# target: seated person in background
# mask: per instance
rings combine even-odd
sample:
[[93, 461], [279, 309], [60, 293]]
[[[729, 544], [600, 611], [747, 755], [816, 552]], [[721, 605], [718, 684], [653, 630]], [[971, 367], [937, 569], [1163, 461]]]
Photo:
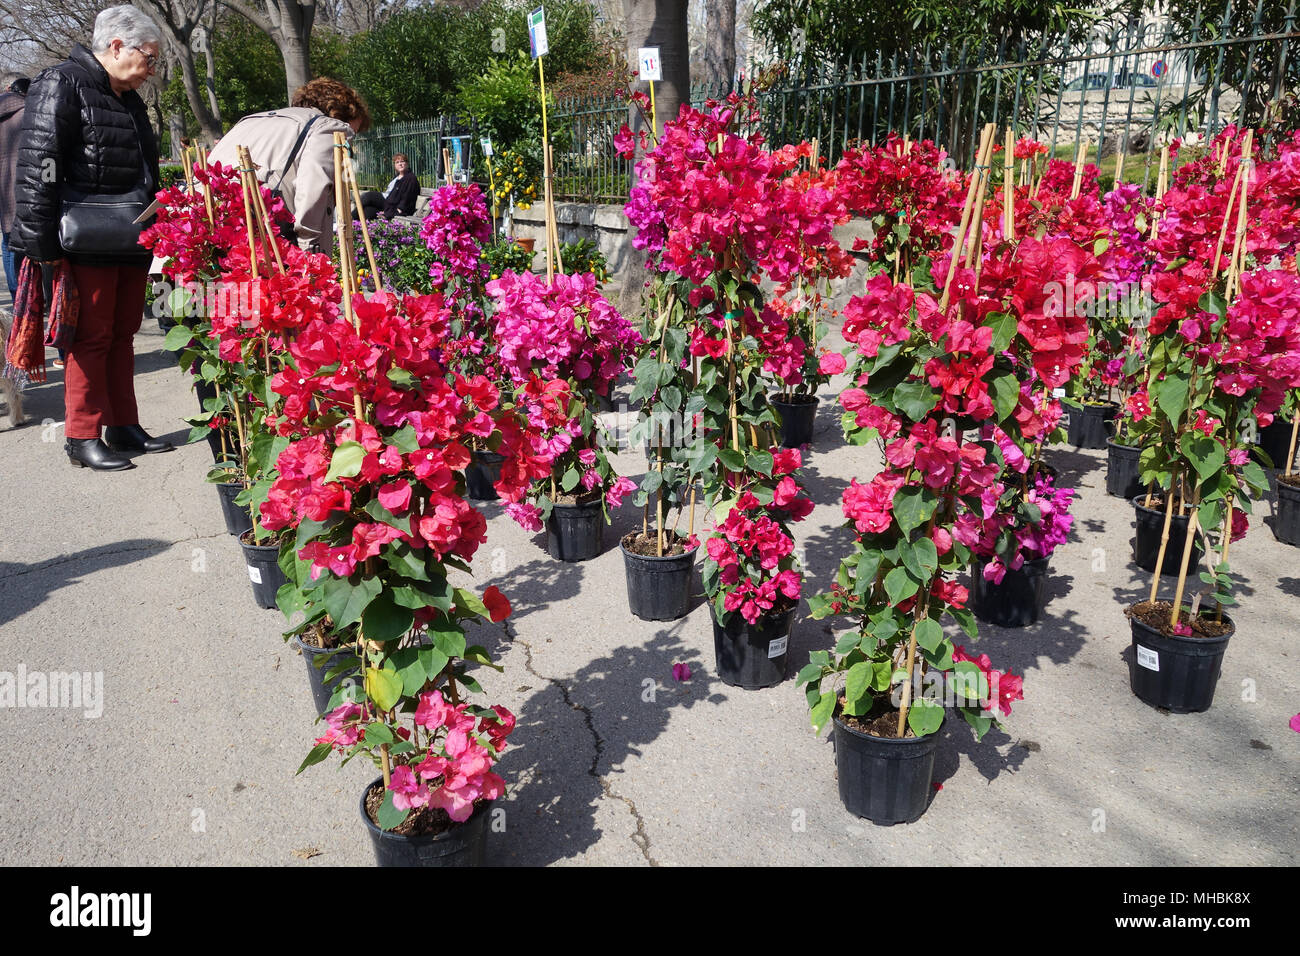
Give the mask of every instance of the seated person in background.
[[389, 220], [397, 216], [411, 216], [414, 212], [420, 189], [417, 177], [410, 169], [406, 154], [398, 153], [393, 156], [393, 167], [397, 175], [391, 180], [382, 194], [371, 189], [362, 193], [360, 198], [366, 219], [370, 220], [381, 214]]

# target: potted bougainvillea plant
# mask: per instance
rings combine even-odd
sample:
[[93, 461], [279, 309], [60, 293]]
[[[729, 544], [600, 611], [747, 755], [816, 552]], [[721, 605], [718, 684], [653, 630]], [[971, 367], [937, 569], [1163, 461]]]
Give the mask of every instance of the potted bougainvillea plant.
[[547, 552], [562, 561], [583, 561], [600, 554], [610, 508], [617, 508], [636, 484], [618, 475], [610, 459], [608, 439], [597, 417], [597, 399], [608, 395], [615, 380], [629, 366], [642, 337], [600, 293], [592, 273], [546, 276], [506, 272], [485, 286], [495, 305], [490, 323], [500, 365], [512, 382], [516, 397], [542, 441], [552, 468], [533, 483], [524, 500], [512, 500], [505, 510], [527, 531], [547, 530]]
[[[999, 510], [1000, 487], [1019, 482], [992, 430], [999, 428], [1019, 452], [1040, 440], [1050, 424], [1029, 383], [1049, 390], [1062, 386], [1080, 362], [1087, 329], [1080, 319], [1047, 308], [1049, 280], [1086, 266], [1090, 255], [1068, 239], [1004, 241], [982, 250], [979, 210], [987, 180], [977, 172], [970, 180], [961, 227], [941, 219], [915, 227], [936, 229], [934, 259], [918, 262], [912, 274], [897, 282], [882, 270], [846, 305], [844, 329], [854, 386], [841, 393], [847, 437], [859, 445], [878, 438], [884, 445], [885, 468], [864, 485], [854, 480], [843, 494], [843, 511], [855, 535], [853, 551], [842, 561], [831, 589], [810, 599], [813, 617], [841, 616], [853, 623], [831, 651], [814, 651], [798, 679], [806, 692], [815, 730], [833, 724], [840, 793], [847, 809], [882, 825], [916, 820], [927, 808], [937, 735], [950, 705], [982, 736], [1023, 696], [1021, 678], [995, 669], [986, 654], [975, 656], [948, 636], [941, 623], [949, 617], [974, 641], [978, 632], [965, 587], [953, 579], [970, 566], [987, 518]], [[992, 127], [983, 135], [976, 169], [988, 169]], [[947, 231], [956, 238], [950, 247], [941, 237]]]
[[[1163, 522], [1150, 596], [1127, 609], [1132, 626], [1131, 688], [1142, 701], [1177, 713], [1209, 710], [1234, 623], [1222, 610], [1234, 603], [1228, 554], [1232, 543], [1246, 533], [1251, 502], [1268, 486], [1266, 473], [1250, 456], [1246, 440], [1256, 423], [1268, 425], [1300, 378], [1300, 282], [1294, 261], [1300, 238], [1295, 138], [1273, 144], [1271, 155], [1253, 156], [1254, 131], [1227, 127], [1206, 157], [1183, 165], [1162, 200], [1163, 214], [1155, 249], [1154, 313], [1149, 328], [1149, 376], [1140, 403], [1144, 412], [1134, 425], [1142, 440], [1142, 479], [1161, 489]], [[1172, 602], [1159, 600], [1160, 571], [1168, 567], [1171, 558], [1178, 578]], [[1188, 576], [1197, 565], [1197, 549], [1209, 559], [1199, 578], [1204, 586], [1187, 591]], [[1181, 550], [1171, 535], [1176, 510], [1187, 522]]]
[[[802, 461], [799, 451], [776, 449], [777, 416], [768, 398], [769, 381], [797, 382], [809, 348], [790, 322], [791, 313], [765, 304], [756, 282], [765, 278], [787, 289], [802, 278], [847, 269], [848, 258], [833, 240], [832, 229], [848, 215], [819, 170], [800, 174], [801, 163], [813, 156], [810, 143], [770, 151], [756, 131], [754, 101], [733, 94], [724, 102], [708, 102], [702, 110], [684, 106], [638, 165], [638, 179], [625, 210], [657, 276], [651, 292], [659, 348], [637, 363], [637, 396], [648, 400], [650, 429], [659, 411], [676, 417], [686, 438], [671, 453], [686, 486], [699, 479], [713, 526], [706, 537], [702, 580], [713, 623], [718, 676], [726, 683], [747, 688], [770, 686], [784, 679], [789, 634], [803, 583], [788, 525], [812, 511], [795, 474]], [[648, 496], [662, 488], [657, 464], [640, 489]], [[659, 460], [663, 461], [663, 443], [652, 434]], [[630, 155], [632, 138], [625, 129], [622, 143]]]

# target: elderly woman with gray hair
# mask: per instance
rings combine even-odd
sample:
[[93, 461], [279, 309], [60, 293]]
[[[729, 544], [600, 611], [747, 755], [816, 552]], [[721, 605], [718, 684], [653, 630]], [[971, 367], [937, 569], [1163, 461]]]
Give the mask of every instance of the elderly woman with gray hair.
[[105, 8], [96, 18], [91, 50], [78, 44], [67, 60], [42, 72], [30, 85], [20, 142], [15, 187], [16, 216], [10, 244], [57, 276], [53, 298], [59, 295], [58, 280], [74, 287], [79, 301], [75, 334], [67, 353], [65, 378], [66, 450], [72, 464], [99, 470], [121, 470], [134, 466], [121, 452], [163, 452], [173, 446], [148, 435], [140, 426], [134, 390], [134, 336], [141, 324], [150, 254], [138, 245], [139, 225], [132, 222], [131, 212], [141, 212], [158, 187], [158, 148], [143, 101], [136, 91], [154, 72], [161, 45], [160, 30], [148, 16], [130, 5]]

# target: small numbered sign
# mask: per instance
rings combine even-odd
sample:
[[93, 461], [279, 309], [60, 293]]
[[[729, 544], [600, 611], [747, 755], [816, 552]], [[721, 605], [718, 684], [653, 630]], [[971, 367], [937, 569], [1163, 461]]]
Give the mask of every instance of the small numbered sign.
[[661, 64], [658, 47], [639, 48], [639, 79], [646, 81], [661, 81], [662, 77]]
[[490, 138], [480, 138], [481, 149], [485, 157], [493, 157], [493, 152], [492, 143]]
[[545, 19], [544, 7], [540, 7], [528, 14], [528, 25], [531, 53], [533, 58], [546, 55], [549, 51]]

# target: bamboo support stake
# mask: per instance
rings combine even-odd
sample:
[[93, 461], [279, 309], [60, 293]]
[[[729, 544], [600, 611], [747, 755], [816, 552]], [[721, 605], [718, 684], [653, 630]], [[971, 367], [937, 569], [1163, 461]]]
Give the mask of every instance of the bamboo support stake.
[[971, 177], [959, 227], [954, 243], [949, 268], [939, 306], [941, 311], [946, 310], [950, 300], [951, 285], [954, 280], [969, 224], [976, 191], [979, 187], [980, 173], [979, 167], [992, 140], [994, 129], [993, 124], [987, 124], [983, 129], [976, 161], [976, 168]]
[[1008, 126], [1006, 130], [1004, 148], [1003, 212], [1004, 218], [1003, 225], [1004, 241], [1011, 241], [1014, 237], [1014, 133], [1012, 127]]
[[364, 209], [361, 202], [361, 197], [349, 148], [343, 151], [342, 161], [345, 180], [350, 190], [351, 199], [355, 204], [361, 229], [364, 247], [367, 253], [367, 259], [375, 280], [375, 289], [379, 292], [385, 291], [377, 261], [373, 248]]
[[1297, 443], [1298, 432], [1300, 434], [1300, 410], [1293, 417], [1291, 434], [1288, 449], [1288, 457], [1284, 469], [1284, 477], [1289, 478], [1292, 473]]
[[548, 284], [553, 282], [556, 270], [556, 262], [555, 258], [557, 250], [553, 238], [553, 216], [551, 154], [548, 146], [544, 143], [544, 210], [546, 219], [545, 230], [547, 238], [546, 247], [546, 263]]
[[912, 676], [914, 672], [917, 641], [916, 636], [916, 630], [922, 617], [918, 617], [914, 622], [909, 638], [906, 661], [907, 678], [903, 685], [896, 737], [904, 738], [906, 727], [906, 721], [911, 701], [912, 681]]
[[[275, 232], [273, 224], [262, 193], [261, 186], [254, 173], [251, 177], [252, 194], [260, 225], [267, 244], [273, 252], [276, 266], [280, 275], [285, 274], [285, 269], [278, 242], [274, 238]], [[256, 168], [247, 149], [241, 147], [247, 162], [243, 164], [252, 169]]]
[[664, 524], [664, 508], [662, 478], [664, 469], [663, 454], [663, 444], [662, 425], [658, 425], [657, 430], [657, 471], [660, 477], [660, 484], [657, 490], [657, 557], [663, 557], [665, 541]]
[[190, 156], [191, 151], [189, 147], [183, 147], [181, 160], [183, 173], [186, 183], [187, 191], [192, 193], [195, 188], [195, 183]]
[[[206, 215], [210, 225], [214, 225], [214, 210], [211, 192], [206, 182], [203, 187]], [[207, 155], [202, 146], [196, 147], [197, 153], [198, 164], [201, 170], [206, 174], [208, 168]]]
[[1122, 180], [1123, 169], [1126, 157], [1125, 149], [1121, 148], [1117, 154], [1116, 163], [1113, 180], [1116, 187]]
[[1174, 487], [1178, 475], [1171, 478], [1170, 487], [1166, 492], [1166, 501], [1165, 516], [1162, 530], [1161, 541], [1150, 591], [1149, 602], [1154, 603], [1157, 598], [1160, 579], [1169, 541], [1170, 529], [1172, 524], [1174, 492]]
[[443, 166], [447, 185], [452, 185], [454, 181], [454, 175], [451, 164], [449, 150], [443, 146], [442, 151]]
[[986, 202], [988, 187], [991, 183], [992, 155], [994, 141], [991, 135], [983, 162], [980, 167], [982, 178], [976, 197], [976, 204], [973, 213], [966, 255], [966, 266], [973, 269], [975, 274], [975, 284], [977, 289], [982, 268], [982, 246], [984, 230], [983, 212]]
[[[558, 234], [558, 224], [554, 206], [554, 194], [553, 187], [548, 196], [549, 211], [548, 215], [549, 241], [554, 243], [557, 271], [561, 273], [566, 272], [562, 256]], [[553, 175], [554, 163], [553, 150], [548, 142], [546, 149], [549, 164]]]
[[[1199, 486], [1197, 487], [1191, 507], [1191, 514], [1186, 534], [1170, 621], [1171, 628], [1177, 624], [1180, 612], [1181, 601], [1184, 593], [1191, 555], [1194, 544], [1199, 521]], [[1157, 565], [1157, 576], [1159, 572], [1159, 565]]]
[[[1157, 202], [1163, 199], [1168, 183], [1169, 161], [1169, 147], [1166, 145], [1161, 148], [1160, 166], [1157, 181], [1155, 197]], [[1150, 237], [1150, 241], [1154, 242], [1158, 236], [1160, 217], [1159, 209], [1152, 212], [1152, 223]]]
[[1084, 170], [1087, 147], [1086, 141], [1080, 140], [1077, 150], [1074, 171], [1074, 175], [1070, 198], [1075, 200], [1081, 193], [1083, 170]]
[[257, 230], [254, 221], [247, 179], [251, 171], [243, 168], [242, 163], [239, 171], [241, 183], [241, 196], [244, 208], [246, 228], [248, 241], [252, 279], [256, 281], [259, 277], [256, 244], [256, 234]]
[[[343, 154], [348, 145], [343, 132], [335, 132], [334, 140], [335, 225], [338, 237], [340, 261], [339, 272], [344, 316], [359, 333], [359, 319], [353, 308], [352, 298], [356, 289], [356, 268], [351, 236], [350, 205], [343, 173]], [[364, 417], [362, 403], [359, 389], [354, 389], [353, 399], [355, 420], [359, 424]], [[344, 213], [349, 213], [345, 222]]]

